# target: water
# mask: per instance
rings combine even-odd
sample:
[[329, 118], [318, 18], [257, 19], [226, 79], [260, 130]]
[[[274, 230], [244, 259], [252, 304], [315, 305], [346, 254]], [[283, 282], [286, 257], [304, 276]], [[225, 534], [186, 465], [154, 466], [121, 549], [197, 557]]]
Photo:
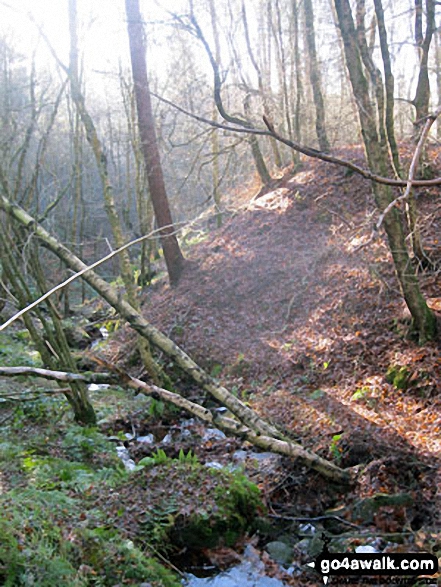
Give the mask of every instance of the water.
[[184, 587], [285, 587], [284, 583], [278, 579], [269, 577], [262, 574], [264, 571], [264, 563], [261, 561], [257, 552], [252, 546], [247, 546], [244, 553], [242, 563], [213, 577], [205, 578], [198, 578], [191, 574], [187, 574], [182, 583]]

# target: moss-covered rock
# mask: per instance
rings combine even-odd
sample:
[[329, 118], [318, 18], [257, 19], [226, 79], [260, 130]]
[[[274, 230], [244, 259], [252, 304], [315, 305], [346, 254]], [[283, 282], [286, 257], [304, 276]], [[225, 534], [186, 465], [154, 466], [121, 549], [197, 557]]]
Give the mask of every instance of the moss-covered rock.
[[115, 521], [129, 531], [135, 541], [147, 540], [158, 548], [166, 550], [175, 546], [180, 548], [184, 547], [192, 549], [211, 548], [221, 544], [232, 546], [249, 527], [256, 516], [263, 508], [258, 488], [241, 473], [208, 468], [200, 463], [192, 463], [169, 459], [169, 460], [137, 472], [131, 477], [130, 482], [122, 484], [115, 493], [109, 496], [110, 510], [114, 509], [116, 513]]
[[411, 374], [409, 370], [406, 366], [393, 365], [389, 367], [389, 368], [386, 374], [386, 381], [394, 386], [397, 390], [405, 390], [409, 387]]

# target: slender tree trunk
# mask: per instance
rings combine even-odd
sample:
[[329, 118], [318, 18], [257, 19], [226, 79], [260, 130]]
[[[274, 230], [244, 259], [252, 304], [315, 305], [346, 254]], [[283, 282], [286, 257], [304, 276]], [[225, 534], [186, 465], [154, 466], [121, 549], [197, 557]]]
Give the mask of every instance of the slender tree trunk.
[[430, 85], [428, 64], [429, 52], [432, 39], [435, 28], [435, 8], [433, 0], [426, 0], [426, 30], [424, 36], [422, 30], [422, 0], [415, 0], [415, 41], [419, 50], [420, 60], [420, 65], [417, 86], [414, 98], [412, 102], [415, 108], [416, 119], [414, 124], [415, 128], [414, 138], [416, 143], [417, 142], [425, 122], [424, 118], [428, 115], [430, 102]]
[[[263, 109], [264, 113], [268, 120], [272, 120], [273, 118], [268, 98], [267, 89], [265, 86], [261, 69], [257, 62], [252, 49], [248, 25], [248, 21], [246, 13], [245, 3], [243, 1], [242, 6], [242, 19], [244, 27], [245, 39], [248, 53], [251, 62], [256, 72], [257, 76], [259, 92], [262, 99]], [[273, 153], [276, 167], [280, 169], [282, 166], [282, 160], [277, 141], [274, 139], [270, 139], [271, 146]], [[266, 45], [264, 41], [262, 45]]]
[[314, 17], [312, 0], [303, 0], [303, 4], [305, 20], [305, 28], [308, 53], [310, 80], [312, 88], [316, 114], [316, 131], [319, 144], [320, 150], [324, 152], [329, 152], [330, 146], [327, 136], [325, 118], [325, 111], [323, 95], [321, 84], [320, 68], [317, 56], [314, 23]]
[[[436, 76], [437, 98], [437, 105], [438, 109], [441, 108], [441, 49], [440, 42], [441, 32], [438, 28], [435, 33], [435, 68]], [[441, 139], [441, 121], [439, 116], [437, 119], [436, 135], [439, 142]]]
[[137, 107], [139, 130], [141, 138], [141, 145], [144, 157], [152, 202], [157, 222], [160, 232], [164, 255], [171, 285], [177, 285], [184, 265], [184, 259], [178, 243], [169, 206], [163, 175], [153, 116], [147, 71], [144, 40], [144, 33], [139, 4], [139, 0], [125, 0], [132, 69]]
[[[388, 152], [381, 143], [376, 125], [375, 110], [370, 100], [368, 84], [363, 70], [360, 52], [357, 42], [357, 37], [349, 0], [334, 0], [336, 10], [345, 50], [346, 62], [350, 77], [353, 92], [357, 103], [364, 144], [370, 169], [375, 173], [386, 176], [391, 172], [392, 168]], [[415, 328], [418, 333], [421, 343], [434, 338], [436, 334], [436, 320], [434, 314], [428, 307], [419, 287], [418, 281], [407, 251], [404, 232], [398, 211], [394, 207], [384, 219], [384, 224], [397, 275], [404, 298], [412, 316]], [[385, 185], [374, 183], [373, 188], [377, 206], [381, 212], [394, 200], [391, 188]]]
[[[66, 337], [59, 318], [51, 302], [48, 305], [50, 320], [37, 310], [37, 315], [42, 326], [42, 330], [37, 328], [29, 314], [24, 315], [24, 323], [34, 344], [40, 355], [43, 362], [48, 368], [65, 369], [77, 373], [77, 367], [67, 344]], [[0, 257], [6, 278], [20, 306], [25, 307], [33, 299], [23, 276], [24, 272], [22, 267], [17, 264], [14, 244], [3, 224], [0, 234]], [[81, 424], [90, 425], [96, 424], [96, 415], [88, 396], [87, 388], [83, 382], [72, 382], [64, 394], [74, 413], [75, 420]], [[27, 269], [29, 273], [36, 277], [37, 289], [44, 280], [36, 249], [37, 244], [33, 243], [29, 245], [31, 252], [31, 263]]]
[[[301, 64], [299, 41], [299, 5], [298, 0], [293, 0], [292, 6], [293, 16], [294, 49], [293, 57], [295, 66], [295, 97], [296, 95], [294, 111], [294, 132], [297, 142], [302, 143], [301, 112], [303, 90]], [[296, 153], [294, 163], [297, 166], [300, 162], [300, 158], [299, 153]]]
[[385, 79], [386, 105], [385, 118], [385, 122], [388, 141], [396, 174], [401, 178], [401, 166], [397, 142], [395, 136], [394, 111], [394, 92], [395, 82], [392, 70], [391, 60], [387, 37], [387, 32], [384, 17], [384, 12], [382, 4], [382, 0], [374, 0], [375, 10], [379, 35], [380, 45], [382, 56]]
[[[260, 178], [263, 185], [268, 185], [271, 180], [271, 176], [266, 165], [264, 158], [261, 151], [259, 143], [255, 135], [250, 135], [248, 139], [249, 143], [251, 147], [252, 154], [256, 168]], [[247, 118], [251, 117], [251, 110], [250, 103], [251, 97], [250, 93], [247, 93], [244, 99], [244, 111]]]
[[[275, 24], [273, 21], [273, 14], [271, 2], [268, 3], [268, 18], [272, 25], [272, 29], [276, 47], [276, 58], [278, 67], [279, 81], [282, 92], [282, 110], [286, 123], [287, 134], [290, 140], [293, 140], [292, 121], [291, 110], [290, 106], [291, 102], [288, 90], [287, 67], [284, 43], [282, 31], [282, 16], [281, 14], [279, 0], [276, 0], [274, 4], [275, 8]], [[293, 150], [291, 154], [294, 165], [298, 164], [298, 156]]]
[[[214, 128], [211, 132], [212, 168], [212, 179], [213, 199], [216, 209], [216, 222], [218, 229], [222, 224], [221, 199], [221, 195], [219, 186], [220, 180], [219, 155], [219, 130]], [[215, 52], [214, 57], [217, 64], [220, 64], [221, 57], [219, 35], [217, 24], [217, 17], [215, 4], [214, 0], [209, 0], [209, 5], [211, 22], [215, 46]], [[213, 107], [213, 120], [218, 121], [218, 112], [215, 104]]]

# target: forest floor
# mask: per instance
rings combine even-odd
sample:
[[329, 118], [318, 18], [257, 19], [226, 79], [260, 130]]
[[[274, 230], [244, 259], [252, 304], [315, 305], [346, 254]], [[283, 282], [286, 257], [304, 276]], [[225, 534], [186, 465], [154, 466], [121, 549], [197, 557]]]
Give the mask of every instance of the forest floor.
[[[413, 508], [382, 508], [371, 520], [376, 533], [409, 532], [409, 543], [441, 546], [439, 534], [432, 532], [441, 526], [441, 363], [438, 341], [421, 346], [409, 336], [410, 321], [401, 297], [382, 230], [367, 246], [359, 247], [370, 238], [373, 224], [378, 218], [368, 182], [344, 169], [311, 159], [294, 175], [287, 173], [264, 193], [243, 195], [225, 217], [223, 227], [209, 231], [199, 243], [187, 250], [187, 266], [179, 286], [172, 289], [161, 279], [148, 290], [142, 312], [223, 384], [304, 446], [344, 467], [367, 463], [354, 492], [341, 498], [348, 503], [356, 497], [385, 493], [411, 492], [414, 502]], [[282, 517], [317, 515], [333, 500], [326, 496], [326, 484], [312, 473], [298, 481], [287, 463], [276, 483], [262, 483], [270, 511]], [[441, 311], [441, 247], [441, 207], [438, 190], [417, 190], [424, 244], [437, 269], [419, 272], [421, 287], [435, 309]], [[121, 344], [113, 359], [122, 361], [133, 338], [126, 329], [118, 337]], [[338, 154], [363, 166], [363, 157], [358, 149], [344, 149]], [[437, 151], [430, 151], [431, 164], [439, 171], [441, 158]], [[184, 393], [200, 398], [200, 392], [189, 384]]]
[[[357, 481], [349, 488], [339, 487], [291, 459], [259, 452], [239, 438], [228, 438], [186, 414], [118, 388], [90, 391], [99, 419], [98, 430], [75, 426], [66, 400], [40, 381], [35, 384], [36, 401], [1, 403], [0, 468], [0, 584], [14, 562], [17, 573], [31, 573], [38, 585], [97, 585], [136, 584], [137, 577], [152, 578], [151, 585], [178, 585], [179, 575], [168, 576], [171, 561], [179, 571], [216, 573], [241, 561], [246, 544], [265, 566], [266, 574], [281, 579], [286, 586], [315, 586], [324, 582], [306, 565], [322, 551], [320, 536], [329, 538], [331, 552], [353, 552], [356, 547], [371, 547], [380, 552], [429, 552], [441, 558], [441, 367], [439, 340], [420, 347], [410, 334], [410, 318], [400, 293], [382, 231], [371, 240], [372, 227], [378, 218], [368, 182], [342, 168], [309, 159], [296, 174], [288, 171], [263, 192], [249, 188], [231, 197], [222, 228], [207, 228], [207, 216], [194, 223], [184, 240], [186, 267], [178, 287], [170, 288], [164, 275], [144, 291], [142, 310], [148, 320], [177, 343], [210, 374], [295, 441], [341, 467], [356, 467]], [[265, 507], [234, 547], [193, 548], [167, 544], [158, 566], [156, 549], [171, 518], [178, 527], [181, 517], [220, 512], [211, 494], [226, 496], [249, 487], [236, 476], [242, 472], [259, 487]], [[417, 271], [422, 289], [439, 318], [441, 314], [441, 206], [437, 189], [417, 191], [423, 240], [433, 268]], [[88, 353], [103, 357], [138, 377], [145, 376], [137, 356], [135, 331], [124, 325]], [[0, 358], [10, 366], [28, 364], [35, 360], [26, 332], [17, 329], [0, 340]], [[212, 408], [214, 401], [162, 355], [158, 357], [180, 393]], [[114, 442], [136, 463], [146, 457], [157, 465], [123, 473]], [[99, 321], [109, 319], [101, 299], [77, 308], [79, 319], [88, 320], [98, 307]], [[8, 380], [1, 383], [4, 394], [20, 394], [32, 390], [30, 382]], [[269, 547], [282, 542], [291, 549], [284, 569], [277, 564]], [[363, 166], [361, 150], [348, 148], [338, 154]], [[438, 177], [441, 173], [441, 152], [430, 150], [429, 157]], [[154, 530], [141, 530], [148, 512]], [[221, 468], [215, 485], [210, 472]]]

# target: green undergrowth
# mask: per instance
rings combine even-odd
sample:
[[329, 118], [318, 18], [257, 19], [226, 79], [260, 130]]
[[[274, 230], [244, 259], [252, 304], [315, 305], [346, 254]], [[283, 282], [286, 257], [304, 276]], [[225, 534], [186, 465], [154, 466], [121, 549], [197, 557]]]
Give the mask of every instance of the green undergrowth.
[[103, 512], [93, 510], [85, 511], [81, 500], [73, 498], [58, 490], [44, 491], [31, 487], [24, 489], [11, 491], [0, 498], [0, 580], [5, 587], [26, 586], [51, 587], [55, 585], [79, 587], [94, 586], [112, 586], [116, 584], [137, 585], [148, 580], [155, 587], [174, 587], [179, 584], [174, 575], [120, 534], [103, 527]]
[[64, 406], [43, 396], [39, 400], [19, 404], [19, 409], [4, 405], [0, 407], [0, 419], [4, 420], [0, 435], [0, 585], [8, 587], [87, 587], [108, 587], [149, 583], [154, 587], [178, 587], [179, 579], [137, 541], [115, 526], [109, 525], [105, 502], [98, 506], [92, 498], [98, 492], [110, 492], [122, 483], [129, 481], [129, 477], [115, 451], [115, 445], [95, 428], [85, 428], [72, 424], [70, 412], [57, 413], [57, 407]]
[[[85, 586], [108, 587], [149, 583], [154, 587], [174, 587], [180, 584], [179, 579], [158, 556], [188, 549], [199, 549], [219, 545], [232, 545], [252, 528], [253, 522], [263, 508], [257, 487], [239, 472], [211, 469], [201, 464], [194, 452], [181, 450], [177, 459], [170, 459], [164, 451], [158, 450], [143, 460], [134, 472], [127, 472], [116, 454], [115, 443], [97, 428], [83, 427], [73, 424], [72, 415], [62, 395], [50, 394], [25, 402], [0, 404], [0, 492], [0, 584], [9, 587], [81, 587]], [[106, 419], [112, 419], [109, 406], [114, 408], [113, 416], [120, 422], [126, 421], [131, 410], [148, 412], [149, 402], [132, 399], [120, 391], [106, 390], [105, 395], [99, 391], [99, 407]], [[20, 382], [23, 391], [32, 381], [23, 378]]]
[[41, 367], [41, 361], [39, 353], [33, 349], [28, 332], [25, 330], [22, 330], [9, 333], [4, 332], [0, 333], [0, 364], [7, 367], [18, 366]]

